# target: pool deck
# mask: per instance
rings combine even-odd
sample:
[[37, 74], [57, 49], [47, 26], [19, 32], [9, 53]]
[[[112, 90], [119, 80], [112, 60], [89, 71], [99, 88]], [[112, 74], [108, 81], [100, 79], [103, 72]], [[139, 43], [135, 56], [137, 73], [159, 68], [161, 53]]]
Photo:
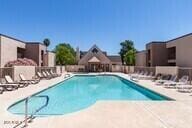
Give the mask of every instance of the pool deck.
[[[90, 128], [192, 128], [192, 94], [188, 93], [182, 93], [178, 92], [174, 89], [168, 89], [161, 86], [155, 86], [154, 83], [148, 80], [142, 80], [137, 83], [143, 86], [176, 100], [174, 101], [98, 101], [93, 105], [87, 108], [80, 111], [60, 116], [53, 116], [33, 119], [35, 120], [31, 123], [30, 123], [28, 128]], [[0, 128], [11, 128], [15, 125], [15, 121], [20, 121], [25, 118], [22, 116], [14, 115], [8, 112], [7, 109], [9, 106], [15, 102], [39, 91], [54, 85], [56, 83], [63, 81], [63, 76], [49, 80], [42, 80], [39, 84], [35, 85], [31, 85], [28, 87], [20, 89], [15, 91], [5, 92], [2, 94], [0, 94]], [[129, 79], [128, 74], [118, 73], [112, 73], [127, 79]]]

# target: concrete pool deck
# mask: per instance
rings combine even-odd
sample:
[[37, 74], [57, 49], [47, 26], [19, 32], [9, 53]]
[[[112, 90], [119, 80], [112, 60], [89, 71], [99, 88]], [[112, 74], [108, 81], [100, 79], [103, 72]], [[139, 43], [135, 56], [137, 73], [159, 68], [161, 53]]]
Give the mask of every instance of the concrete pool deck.
[[[53, 116], [40, 118], [36, 118], [33, 122], [29, 124], [29, 128], [64, 128], [62, 127], [71, 128], [132, 128], [192, 128], [192, 94], [188, 93], [182, 93], [178, 92], [174, 89], [168, 89], [161, 86], [154, 86], [154, 83], [148, 80], [142, 80], [137, 83], [143, 86], [176, 100], [174, 101], [98, 101], [93, 105], [85, 109], [72, 113], [60, 116]], [[28, 87], [19, 89], [19, 90], [9, 92], [5, 92], [0, 95], [0, 128], [12, 128], [15, 124], [15, 122], [23, 120], [24, 116], [13, 115], [6, 110], [9, 106], [17, 101], [46, 88], [52, 86], [56, 83], [63, 81], [63, 75], [62, 77], [56, 78], [49, 80], [42, 80], [39, 84], [35, 85], [31, 85]], [[128, 74], [118, 73], [112, 73], [127, 79], [129, 79]]]

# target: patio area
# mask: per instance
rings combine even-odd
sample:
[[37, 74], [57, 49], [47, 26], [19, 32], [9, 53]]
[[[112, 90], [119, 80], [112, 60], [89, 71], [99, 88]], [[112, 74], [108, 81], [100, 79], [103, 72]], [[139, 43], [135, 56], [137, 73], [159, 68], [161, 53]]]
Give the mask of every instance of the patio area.
[[[160, 86], [155, 86], [154, 83], [148, 80], [140, 80], [139, 84], [150, 89], [167, 96], [175, 100], [176, 101], [98, 101], [93, 105], [87, 108], [80, 111], [60, 116], [54, 116], [38, 118], [35, 118], [33, 122], [29, 124], [28, 128], [35, 128], [44, 127], [51, 128], [55, 127], [59, 128], [63, 127], [72, 128], [76, 127], [77, 128], [99, 128], [97, 127], [114, 128], [118, 127], [125, 128], [129, 127], [136, 128], [147, 128], [151, 127], [156, 128], [191, 128], [192, 124], [192, 94], [186, 93], [180, 93], [173, 89], [167, 89]], [[13, 103], [19, 100], [46, 88], [53, 85], [58, 82], [63, 81], [63, 76], [49, 80], [42, 80], [39, 84], [30, 86], [26, 88], [20, 89], [16, 91], [11, 92], [7, 92], [0, 96], [0, 114], [0, 126], [3, 128], [9, 128], [14, 126], [16, 122], [24, 120], [24, 116], [13, 115], [7, 111], [7, 108]], [[120, 73], [112, 73], [127, 79], [130, 77], [126, 74]]]

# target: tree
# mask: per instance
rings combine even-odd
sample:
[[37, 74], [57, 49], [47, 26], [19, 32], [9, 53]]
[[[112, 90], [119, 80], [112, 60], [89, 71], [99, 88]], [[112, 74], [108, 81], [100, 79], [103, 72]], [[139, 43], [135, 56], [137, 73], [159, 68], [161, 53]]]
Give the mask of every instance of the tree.
[[43, 41], [43, 43], [46, 47], [46, 51], [47, 49], [50, 44], [50, 40], [47, 38], [46, 37]]
[[127, 52], [131, 50], [132, 50], [136, 51], [134, 47], [134, 42], [130, 40], [126, 40], [120, 43], [121, 47], [119, 54], [120, 54], [123, 65], [125, 61], [124, 60], [125, 58], [124, 57]]
[[132, 49], [128, 51], [127, 52], [124, 56], [124, 59], [123, 59], [126, 64], [127, 65], [131, 65], [129, 66], [134, 65], [135, 65], [135, 53], [136, 53], [135, 49]]
[[56, 64], [61, 65], [65, 65], [70, 64], [68, 65], [75, 64], [75, 55], [73, 54], [76, 54], [72, 52], [74, 51], [75, 53], [74, 49], [68, 44], [64, 43], [57, 45], [55, 49], [56, 57]]

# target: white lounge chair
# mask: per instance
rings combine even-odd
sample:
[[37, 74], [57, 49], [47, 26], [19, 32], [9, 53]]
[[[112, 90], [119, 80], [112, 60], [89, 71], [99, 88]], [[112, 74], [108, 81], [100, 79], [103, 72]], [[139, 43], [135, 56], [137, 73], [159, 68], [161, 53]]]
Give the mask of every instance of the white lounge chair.
[[55, 73], [51, 70], [50, 69], [50, 74], [55, 75], [53, 76], [58, 76], [58, 77], [62, 75], [60, 74]]
[[8, 84], [18, 84], [19, 87], [25, 87], [29, 85], [27, 82], [21, 82], [23, 81], [18, 82], [14, 82], [10, 76], [8, 74], [7, 76], [6, 74], [5, 79]]
[[187, 85], [188, 83], [188, 81], [189, 77], [187, 76], [183, 76], [180, 80], [179, 78], [179, 82], [173, 81], [172, 81], [165, 83], [164, 84], [166, 88], [177, 88], [179, 86], [183, 85]]
[[48, 78], [41, 73], [39, 72], [37, 72], [37, 77], [38, 75], [39, 79], [50, 79]]
[[46, 76], [48, 76], [52, 78], [58, 77], [54, 75], [53, 75], [47, 71], [44, 72], [48, 75]]
[[42, 73], [45, 78], [49, 79], [54, 78], [50, 75], [48, 75], [44, 70]]
[[147, 80], [152, 79], [153, 75], [153, 72], [150, 72], [148, 75], [140, 77], [140, 79], [144, 79]]
[[192, 85], [185, 84], [183, 85], [179, 85], [177, 88], [179, 93], [180, 92], [191, 93], [192, 91]]
[[158, 85], [163, 85], [165, 82], [172, 81], [174, 78], [175, 77], [177, 76], [166, 75], [163, 76], [162, 75], [160, 79], [155, 81], [155, 84]]
[[26, 82], [28, 82], [30, 84], [36, 84], [40, 82], [40, 79], [26, 79], [24, 75], [23, 74], [19, 74], [19, 76], [21, 80], [21, 81]]
[[1, 90], [2, 92], [5, 91], [11, 91], [15, 90], [19, 88], [19, 85], [17, 84], [13, 84], [3, 83], [5, 84], [0, 83]]
[[143, 72], [145, 71], [140, 71], [142, 72], [137, 73], [139, 74], [135, 73], [137, 74], [133, 74], [132, 73], [131, 78], [137, 78], [145, 73]]

